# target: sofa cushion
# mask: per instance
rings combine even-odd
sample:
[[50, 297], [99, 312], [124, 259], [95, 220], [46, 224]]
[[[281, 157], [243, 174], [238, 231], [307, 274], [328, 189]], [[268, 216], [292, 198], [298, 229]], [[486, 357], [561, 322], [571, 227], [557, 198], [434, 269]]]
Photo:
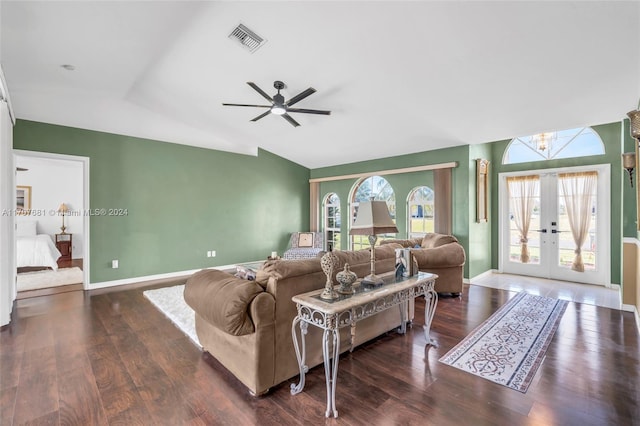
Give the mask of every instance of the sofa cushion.
[[229, 334], [239, 336], [253, 333], [255, 328], [249, 313], [248, 306], [255, 297], [265, 290], [254, 281], [245, 280], [215, 269], [198, 271], [187, 280], [184, 292], [184, 299], [199, 315], [218, 328]]
[[424, 237], [421, 244], [422, 248], [433, 248], [458, 241], [455, 236], [435, 233], [427, 233]]
[[313, 257], [315, 258], [290, 260], [270, 260], [266, 261], [261, 269], [257, 271], [257, 276], [256, 281], [261, 285], [266, 286], [269, 278], [272, 277], [277, 279], [281, 279], [285, 277], [292, 277], [301, 276], [316, 272], [321, 271], [320, 261], [320, 257]]
[[415, 238], [413, 239], [390, 239], [384, 240], [380, 242], [380, 245], [392, 244], [392, 243], [396, 244], [400, 244], [402, 247], [407, 248], [416, 248], [416, 246], [421, 246], [422, 238]]

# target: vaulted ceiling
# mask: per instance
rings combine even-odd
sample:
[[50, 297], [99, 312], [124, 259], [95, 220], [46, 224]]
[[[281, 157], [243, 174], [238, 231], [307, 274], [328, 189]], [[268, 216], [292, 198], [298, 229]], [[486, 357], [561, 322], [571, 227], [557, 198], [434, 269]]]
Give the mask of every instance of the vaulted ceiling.
[[[542, 132], [622, 120], [628, 110], [636, 108], [640, 94], [640, 2], [586, 1], [582, 2], [388, 1], [258, 1], [254, 2], [130, 1], [105, 2], [83, 1], [1, 1], [0, 6], [0, 56], [17, 118], [27, 119], [254, 155], [259, 147], [310, 168], [340, 164], [459, 145], [482, 143]], [[263, 104], [267, 101], [245, 83], [251, 81], [273, 96], [273, 81], [282, 80], [288, 86], [281, 92], [287, 99], [311, 86], [318, 90], [295, 107], [332, 110], [332, 116], [291, 114], [302, 126], [294, 127], [278, 116], [270, 115], [256, 122], [249, 121], [265, 110], [222, 106], [222, 102]], [[253, 53], [227, 37], [240, 22], [268, 41]], [[73, 65], [72, 72], [60, 65]]]

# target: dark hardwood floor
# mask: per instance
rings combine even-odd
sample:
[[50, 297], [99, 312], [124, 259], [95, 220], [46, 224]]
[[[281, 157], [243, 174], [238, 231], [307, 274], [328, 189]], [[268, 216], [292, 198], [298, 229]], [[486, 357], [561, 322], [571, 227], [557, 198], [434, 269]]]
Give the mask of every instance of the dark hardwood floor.
[[426, 347], [421, 327], [424, 302], [418, 299], [415, 326], [405, 335], [389, 333], [340, 357], [337, 397], [339, 419], [324, 419], [326, 400], [323, 367], [310, 370], [304, 392], [292, 397], [288, 387], [297, 377], [274, 388], [265, 397], [255, 398], [214, 359], [197, 348], [142, 296], [143, 287], [137, 286], [124, 290], [76, 291], [16, 301], [12, 323], [0, 332], [0, 425], [42, 424], [61, 425], [254, 425], [336, 424], [355, 425], [625, 425], [640, 424], [640, 350], [638, 330], [632, 313], [570, 302], [542, 364], [526, 395], [439, 363], [438, 359], [516, 293], [476, 286], [466, 286], [463, 299], [441, 298], [431, 331], [440, 347]]

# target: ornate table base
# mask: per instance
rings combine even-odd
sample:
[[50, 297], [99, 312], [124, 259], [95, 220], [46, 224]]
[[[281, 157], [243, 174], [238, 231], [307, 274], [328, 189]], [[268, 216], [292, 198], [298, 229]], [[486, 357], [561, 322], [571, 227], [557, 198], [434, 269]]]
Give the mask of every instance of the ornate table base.
[[[300, 371], [300, 382], [291, 385], [291, 393], [295, 395], [303, 390], [305, 383], [305, 374], [309, 371], [306, 362], [306, 351], [305, 340], [309, 324], [323, 329], [322, 345], [327, 393], [327, 402], [326, 417], [338, 417], [336, 405], [336, 387], [340, 347], [340, 328], [351, 327], [351, 350], [353, 350], [356, 322], [395, 306], [400, 306], [400, 321], [399, 333], [406, 334], [407, 314], [407, 301], [421, 295], [425, 295], [425, 320], [424, 331], [427, 344], [437, 346], [435, 340], [430, 338], [430, 329], [437, 305], [437, 294], [434, 289], [436, 275], [421, 273], [419, 275], [364, 292], [360, 292], [337, 301], [324, 301], [318, 297], [320, 290], [292, 297], [297, 306], [298, 314], [294, 319], [292, 325], [293, 342]], [[296, 332], [299, 324], [300, 336]]]

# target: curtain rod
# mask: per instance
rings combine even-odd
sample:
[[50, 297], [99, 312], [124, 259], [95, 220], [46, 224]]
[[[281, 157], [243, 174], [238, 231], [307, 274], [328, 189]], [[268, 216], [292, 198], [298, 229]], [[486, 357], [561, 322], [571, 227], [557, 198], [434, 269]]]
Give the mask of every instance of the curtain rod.
[[411, 167], [398, 169], [394, 169], [372, 172], [335, 176], [308, 179], [310, 183], [316, 183], [341, 180], [357, 178], [363, 178], [377, 175], [380, 176], [395, 174], [407, 173], [432, 170], [458, 167], [458, 162], [450, 162], [446, 163], [443, 163]]

